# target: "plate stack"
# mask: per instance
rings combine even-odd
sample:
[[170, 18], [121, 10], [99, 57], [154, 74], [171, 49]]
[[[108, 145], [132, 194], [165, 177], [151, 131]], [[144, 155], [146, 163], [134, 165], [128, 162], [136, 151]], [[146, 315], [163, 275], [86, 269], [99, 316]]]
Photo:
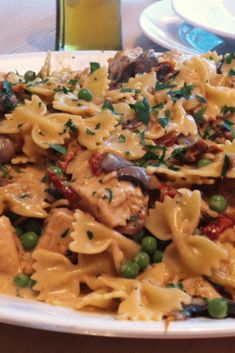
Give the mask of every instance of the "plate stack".
[[140, 25], [146, 36], [156, 43], [167, 49], [177, 49], [191, 54], [208, 52], [210, 50], [215, 50], [219, 53], [223, 53], [235, 51], [235, 1], [233, 0], [171, 0], [162, 0], [151, 5], [143, 11], [140, 17]]

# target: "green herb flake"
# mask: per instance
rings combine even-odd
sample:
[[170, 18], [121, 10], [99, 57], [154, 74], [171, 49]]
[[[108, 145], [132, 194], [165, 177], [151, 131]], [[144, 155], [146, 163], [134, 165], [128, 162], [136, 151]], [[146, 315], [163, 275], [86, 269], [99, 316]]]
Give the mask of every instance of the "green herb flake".
[[206, 103], [207, 101], [203, 96], [197, 95], [195, 96], [197, 100], [201, 103]]
[[88, 128], [86, 130], [86, 134], [91, 135], [95, 135], [96, 133]]
[[130, 218], [130, 222], [135, 223], [136, 222], [138, 218], [137, 215], [131, 215]]
[[234, 69], [230, 69], [228, 75], [231, 76], [235, 76], [235, 70]]
[[178, 147], [180, 148], [176, 148], [171, 154], [170, 158], [174, 158], [179, 155], [183, 154], [186, 149], [185, 147]]
[[142, 145], [145, 145], [145, 130], [143, 130], [140, 134], [140, 141]]
[[1, 173], [3, 177], [7, 177], [9, 174], [9, 172], [6, 166], [4, 165], [0, 165], [0, 173]]
[[130, 151], [125, 151], [125, 155], [128, 156], [130, 155]]
[[125, 136], [121, 134], [120, 136], [119, 134], [118, 141], [120, 143], [125, 143], [126, 139], [126, 137]]
[[230, 167], [230, 158], [228, 157], [229, 156], [225, 154], [223, 165], [221, 173], [221, 177], [225, 177]]
[[12, 86], [10, 82], [8, 80], [4, 80], [2, 83], [2, 85], [4, 93], [5, 93], [10, 96], [13, 94], [12, 90]]
[[105, 191], [106, 191], [106, 195], [103, 197], [108, 200], [108, 203], [112, 203], [111, 202], [113, 198], [113, 193], [111, 189], [110, 188], [106, 188]]
[[206, 107], [202, 107], [194, 113], [194, 118], [197, 124], [201, 124], [203, 122], [204, 118], [204, 114], [206, 110]]
[[130, 93], [139, 94], [142, 92], [140, 91], [142, 90], [138, 89], [127, 88], [124, 87], [120, 89], [120, 92], [123, 93]]
[[133, 109], [135, 110], [136, 114], [136, 116], [137, 120], [142, 122], [146, 125], [148, 125], [150, 121], [150, 107], [148, 102], [145, 96], [142, 101], [138, 101], [134, 104]]
[[162, 117], [164, 118], [160, 118], [159, 121], [160, 125], [164, 128], [167, 126], [170, 120], [168, 117]]
[[[77, 132], [77, 128], [71, 119], [69, 119], [65, 124], [66, 129], [65, 130], [67, 130], [67, 128], [72, 132], [74, 133]], [[67, 131], [63, 131], [65, 132]]]
[[79, 81], [76, 79], [70, 79], [69, 84], [73, 85], [71, 86], [76, 86], [76, 85]]
[[168, 93], [171, 97], [174, 103], [175, 102], [181, 98], [185, 98], [187, 100], [189, 99], [192, 93], [192, 89], [194, 88], [194, 85], [189, 85], [186, 83], [184, 83], [184, 86], [180, 89], [173, 91], [175, 90], [168, 91]]
[[97, 123], [95, 127], [95, 130], [98, 130], [100, 128], [101, 124], [102, 123]]
[[90, 74], [91, 74], [95, 71], [100, 68], [100, 64], [97, 62], [90, 62]]
[[89, 240], [92, 240], [94, 237], [94, 235], [92, 231], [88, 230], [86, 233]]
[[157, 82], [155, 86], [155, 91], [165, 90], [166, 89], [170, 89], [176, 87], [176, 85], [175, 84], [167, 83], [166, 84], [159, 82]]
[[221, 111], [219, 111], [223, 114], [232, 113], [230, 114], [235, 113], [235, 107], [225, 105], [221, 107]]
[[49, 148], [61, 154], [66, 154], [67, 152], [67, 151], [66, 147], [59, 144], [49, 144]]
[[59, 87], [54, 89], [55, 92], [63, 92], [65, 94], [69, 94], [67, 93], [72, 92], [72, 90], [64, 86], [64, 87], [59, 88], [61, 87]]
[[112, 104], [109, 100], [105, 100], [102, 107], [103, 110], [107, 110], [106, 109], [111, 111], [114, 112], [114, 108]]
[[222, 126], [224, 129], [230, 132], [232, 131], [232, 127], [233, 123], [231, 121], [224, 119], [224, 122]]
[[232, 54], [227, 54], [224, 58], [226, 64], [231, 64], [232, 60], [235, 60], [235, 53], [230, 53]]

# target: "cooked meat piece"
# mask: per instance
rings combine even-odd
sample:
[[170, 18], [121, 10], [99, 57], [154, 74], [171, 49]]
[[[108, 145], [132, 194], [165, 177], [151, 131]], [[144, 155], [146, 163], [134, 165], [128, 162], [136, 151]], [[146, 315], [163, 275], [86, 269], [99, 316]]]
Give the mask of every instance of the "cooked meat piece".
[[9, 163], [14, 156], [15, 152], [15, 147], [12, 141], [8, 138], [4, 136], [0, 136], [0, 164]]
[[85, 209], [92, 213], [96, 219], [110, 227], [115, 228], [121, 226], [126, 226], [128, 221], [134, 217], [138, 217], [142, 212], [143, 209], [147, 208], [148, 202], [148, 195], [144, 194], [140, 187], [136, 186], [130, 182], [117, 180], [116, 173], [114, 172], [107, 174], [101, 181], [96, 176], [86, 179], [82, 182], [77, 180], [71, 184], [72, 186], [79, 196], [83, 204]]
[[109, 74], [109, 78], [112, 82], [111, 81], [111, 86], [114, 87], [118, 84], [117, 83], [126, 78], [132, 77], [134, 71], [133, 70], [133, 66], [131, 65], [143, 51], [141, 48], [137, 48], [133, 49], [127, 50], [123, 52], [118, 52], [115, 56], [115, 57], [109, 60], [109, 69], [108, 67]]
[[142, 74], [146, 72], [149, 72], [154, 68], [158, 66], [158, 60], [154, 50], [150, 49], [142, 53], [136, 60], [134, 64], [134, 75], [138, 74]]
[[134, 77], [137, 74], [141, 74], [145, 72], [150, 72], [154, 68], [158, 67], [158, 59], [153, 49], [142, 52], [138, 47], [135, 51], [131, 50], [126, 51], [118, 53], [113, 60], [109, 62], [109, 77], [111, 80], [111, 87], [114, 88], [120, 86], [120, 82], [128, 80], [130, 77]]
[[37, 249], [41, 248], [60, 253], [65, 254], [67, 249], [68, 249], [68, 245], [71, 240], [70, 233], [72, 229], [72, 223], [74, 220], [73, 216], [73, 212], [65, 208], [60, 208], [56, 209], [53, 209], [48, 216], [44, 229], [37, 245]]
[[168, 147], [169, 147], [175, 144], [177, 136], [175, 132], [172, 131], [172, 132], [167, 133], [167, 134], [160, 138], [155, 140], [155, 143], [158, 145], [162, 145]]

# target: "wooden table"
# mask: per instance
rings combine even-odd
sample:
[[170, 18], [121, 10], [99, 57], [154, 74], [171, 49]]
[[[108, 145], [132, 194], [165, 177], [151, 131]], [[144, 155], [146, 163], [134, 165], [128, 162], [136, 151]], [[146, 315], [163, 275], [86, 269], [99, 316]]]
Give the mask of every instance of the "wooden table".
[[[235, 338], [230, 338], [195, 340], [145, 340], [95, 337], [58, 333], [44, 331], [0, 324], [0, 353], [73, 353], [77, 352], [88, 353], [122, 353], [147, 353], [151, 352], [168, 353], [227, 353], [234, 352], [235, 342]], [[34, 52], [54, 49], [55, 35], [55, 1], [51, 0], [0, 0], [0, 54], [27, 52]], [[138, 16], [145, 7], [154, 2], [153, 0], [123, 0], [123, 25], [124, 47], [130, 47], [141, 46], [146, 49], [151, 47], [157, 50], [162, 49], [143, 36], [138, 24]]]

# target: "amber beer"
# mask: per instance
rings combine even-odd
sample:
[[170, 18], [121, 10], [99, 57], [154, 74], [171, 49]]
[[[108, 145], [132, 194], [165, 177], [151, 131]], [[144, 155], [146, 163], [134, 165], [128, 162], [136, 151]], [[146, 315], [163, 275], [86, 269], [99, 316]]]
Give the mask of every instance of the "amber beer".
[[56, 40], [56, 50], [118, 50], [122, 48], [121, 31], [120, 0], [57, 0], [57, 17]]

